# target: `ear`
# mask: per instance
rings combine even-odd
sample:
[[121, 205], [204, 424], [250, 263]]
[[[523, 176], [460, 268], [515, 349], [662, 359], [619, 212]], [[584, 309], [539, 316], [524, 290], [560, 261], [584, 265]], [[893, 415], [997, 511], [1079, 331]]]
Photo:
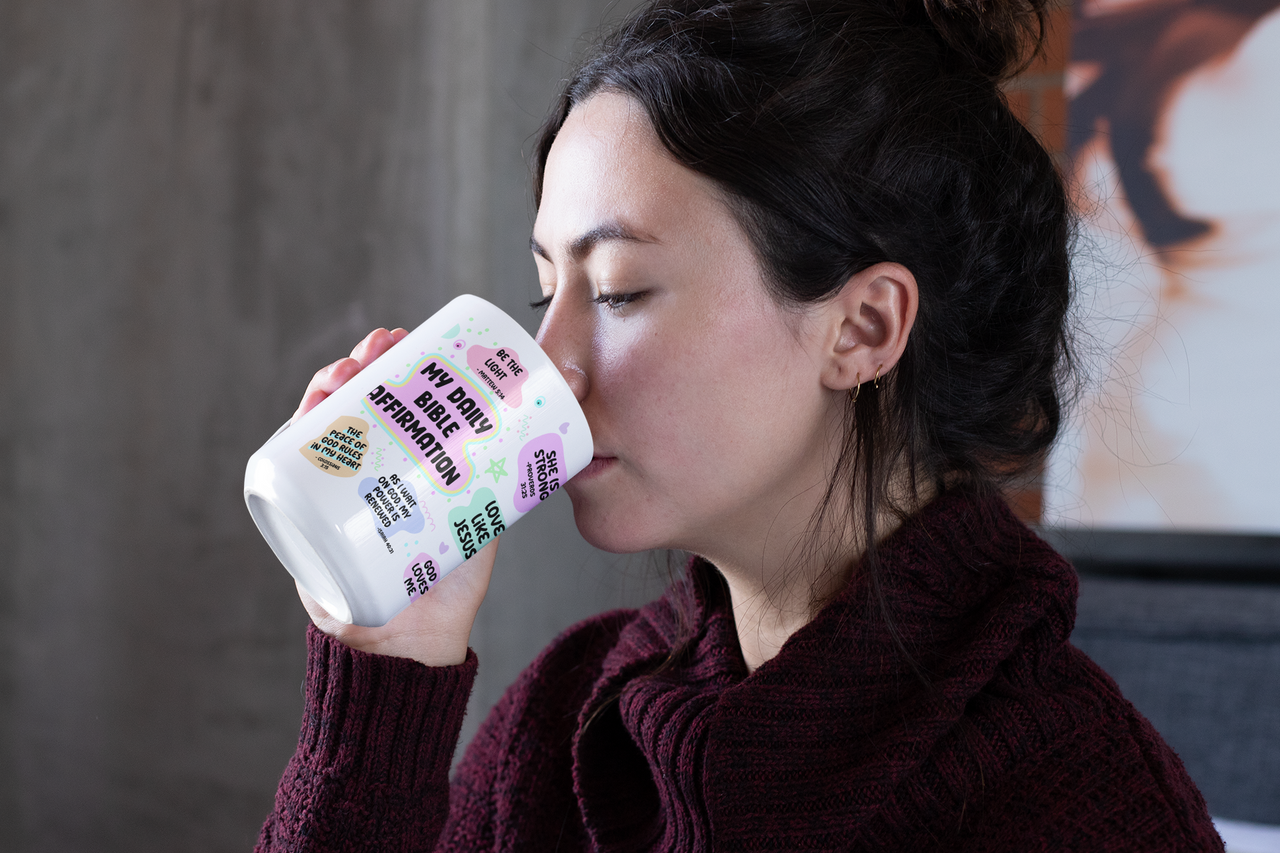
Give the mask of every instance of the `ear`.
[[884, 262], [876, 264], [852, 276], [835, 296], [821, 306], [821, 321], [825, 329], [822, 380], [827, 389], [846, 391], [854, 389], [860, 382], [871, 382], [877, 374], [882, 377], [892, 370], [902, 355], [915, 320], [919, 298], [917, 282], [911, 272], [900, 264]]

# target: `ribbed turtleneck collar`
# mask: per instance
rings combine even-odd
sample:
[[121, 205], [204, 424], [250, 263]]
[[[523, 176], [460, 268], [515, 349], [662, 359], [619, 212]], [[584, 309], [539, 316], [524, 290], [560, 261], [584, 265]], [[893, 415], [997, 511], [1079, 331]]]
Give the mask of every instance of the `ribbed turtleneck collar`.
[[[866, 832], [879, 807], [918, 773], [925, 757], [956, 746], [956, 738], [997, 736], [990, 749], [1009, 751], [1036, 734], [1017, 718], [994, 733], [960, 731], [959, 722], [972, 701], [987, 702], [992, 683], [1016, 692], [1018, 682], [1049, 678], [1055, 655], [1065, 644], [1074, 620], [1075, 576], [1068, 564], [1012, 516], [1002, 500], [946, 493], [900, 527], [880, 547], [880, 573], [885, 609], [860, 574], [787, 642], [776, 656], [747, 677], [727, 597], [719, 592], [713, 567], [695, 559], [688, 575], [627, 628], [610, 654], [583, 719], [593, 717], [575, 743], [575, 785], [587, 824], [601, 850], [703, 850], [761, 846], [763, 850], [845, 846]], [[950, 779], [936, 780], [944, 798], [968, 796], [973, 779], [958, 765]], [[683, 635], [692, 637], [680, 661], [651, 676]]]

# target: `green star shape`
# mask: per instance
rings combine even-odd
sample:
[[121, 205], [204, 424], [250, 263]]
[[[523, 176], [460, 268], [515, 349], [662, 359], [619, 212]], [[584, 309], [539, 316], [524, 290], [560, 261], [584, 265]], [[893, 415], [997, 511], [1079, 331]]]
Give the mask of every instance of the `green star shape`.
[[509, 475], [505, 470], [505, 458], [496, 458], [491, 460], [489, 465], [485, 472], [494, 475], [495, 485], [502, 476]]

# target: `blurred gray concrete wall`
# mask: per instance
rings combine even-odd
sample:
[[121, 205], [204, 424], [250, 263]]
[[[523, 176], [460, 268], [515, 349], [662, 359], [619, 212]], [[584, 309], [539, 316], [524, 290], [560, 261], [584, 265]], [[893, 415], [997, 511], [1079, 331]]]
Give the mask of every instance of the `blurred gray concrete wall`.
[[[604, 0], [0, 0], [0, 650], [0, 851], [242, 851], [250, 848], [295, 740], [300, 717], [304, 616], [289, 579], [253, 528], [240, 494], [246, 457], [288, 416], [309, 376], [378, 325], [411, 327], [456, 293], [477, 292], [535, 325], [526, 304], [538, 290], [526, 243], [532, 219], [524, 154], [582, 33], [623, 10]], [[642, 561], [593, 553], [578, 537], [562, 499], [507, 535], [493, 587], [472, 640], [483, 662], [466, 736], [501, 690], [555, 632], [590, 612], [646, 598], [658, 582]]]

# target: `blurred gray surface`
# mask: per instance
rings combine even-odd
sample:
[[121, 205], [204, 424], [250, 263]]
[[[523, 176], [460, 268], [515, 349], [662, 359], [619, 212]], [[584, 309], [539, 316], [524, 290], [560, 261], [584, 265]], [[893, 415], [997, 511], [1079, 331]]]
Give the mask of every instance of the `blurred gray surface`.
[[[535, 325], [526, 304], [538, 287], [526, 243], [532, 220], [524, 153], [581, 33], [600, 25], [609, 0], [262, 0], [0, 1], [0, 645], [0, 851], [243, 851], [250, 848], [297, 735], [305, 618], [288, 577], [253, 528], [239, 493], [246, 458], [289, 414], [312, 371], [345, 353], [373, 326], [412, 326], [457, 293], [476, 292]], [[484, 708], [556, 631], [584, 615], [650, 595], [642, 560], [621, 563], [580, 542], [563, 499], [512, 530], [473, 640], [484, 661], [473, 705]]]
[[1178, 754], [1216, 817], [1280, 825], [1280, 586], [1082, 577], [1074, 642], [1114, 678], [1127, 698], [1146, 716]]

